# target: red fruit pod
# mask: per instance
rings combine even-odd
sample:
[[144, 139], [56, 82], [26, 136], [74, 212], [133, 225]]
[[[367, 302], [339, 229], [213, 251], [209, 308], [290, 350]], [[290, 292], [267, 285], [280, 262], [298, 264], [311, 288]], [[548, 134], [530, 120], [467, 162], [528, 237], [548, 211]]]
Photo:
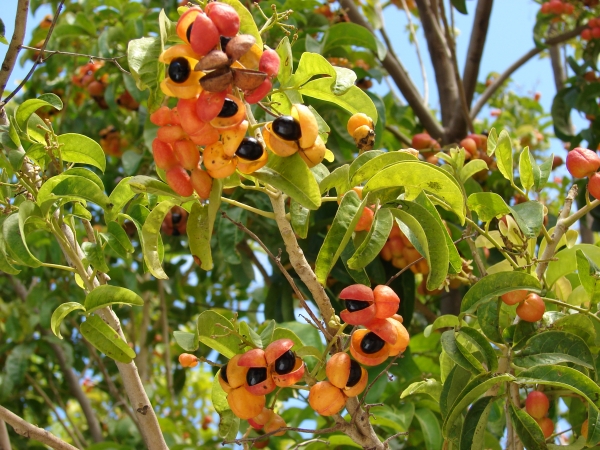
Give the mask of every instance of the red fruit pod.
[[389, 357], [389, 345], [380, 337], [377, 334], [365, 329], [355, 330], [351, 337], [350, 350], [352, 356], [360, 363], [369, 366], [376, 366], [384, 362]]
[[278, 73], [280, 65], [280, 60], [279, 56], [275, 50], [271, 49], [266, 49], [263, 53], [260, 58], [259, 62], [259, 66], [258, 70], [265, 73], [271, 77], [275, 77]]
[[262, 100], [272, 89], [272, 81], [267, 78], [255, 89], [253, 91], [245, 93], [244, 98], [249, 104], [255, 104]]
[[589, 181], [587, 187], [589, 193], [596, 199], [600, 199], [600, 174], [598, 173], [594, 173], [589, 179]]
[[217, 46], [220, 40], [220, 36], [219, 31], [214, 23], [207, 15], [200, 11], [197, 15], [189, 32], [189, 41], [193, 51], [199, 55], [204, 56]]
[[158, 139], [154, 139], [152, 144], [153, 156], [156, 166], [160, 169], [164, 170], [168, 170], [179, 165], [179, 162], [176, 157], [170, 144], [163, 142], [157, 138]]
[[225, 129], [235, 127], [241, 123], [245, 119], [246, 113], [244, 104], [236, 97], [231, 95], [227, 95], [222, 108], [217, 117], [210, 121], [210, 124], [217, 129]]
[[597, 26], [597, 27], [592, 28], [592, 37], [595, 39], [599, 39], [600, 37], [600, 27]]
[[269, 422], [274, 414], [272, 410], [265, 407], [260, 414], [248, 420], [249, 424], [256, 429], [262, 429], [265, 424]]
[[535, 419], [538, 424], [540, 427], [543, 433], [545, 438], [548, 439], [554, 432], [554, 423], [550, 418], [546, 417], [545, 417], [541, 419]]
[[162, 106], [150, 115], [150, 122], [158, 126], [164, 126], [172, 124], [172, 113], [170, 109], [166, 106]]
[[291, 350], [295, 343], [290, 339], [278, 339], [278, 340], [271, 342], [266, 348], [264, 352], [266, 363], [270, 365], [276, 362], [278, 358], [279, 358], [287, 352]]
[[566, 159], [566, 163], [567, 169], [571, 175], [577, 178], [582, 178], [593, 175], [600, 167], [600, 158], [595, 151], [588, 149], [578, 147], [568, 152]]
[[580, 35], [582, 39], [586, 41], [590, 41], [592, 38], [592, 30], [588, 28], [582, 30], [581, 35]]
[[264, 395], [258, 396], [252, 394], [242, 387], [230, 391], [227, 397], [227, 401], [233, 413], [242, 420], [247, 420], [260, 414], [264, 407], [266, 402], [266, 399]]
[[[277, 414], [273, 414], [272, 418], [265, 425], [264, 429], [265, 433], [270, 433], [283, 428], [287, 427], [287, 425], [283, 418]], [[285, 434], [285, 430], [278, 431], [280, 432], [273, 433], [273, 436], [281, 436]]]
[[340, 389], [336, 387], [327, 381], [321, 381], [312, 386], [310, 390], [308, 400], [309, 404], [314, 411], [324, 416], [330, 416], [338, 413], [344, 408], [347, 398]]
[[183, 353], [179, 355], [179, 361], [182, 367], [187, 367], [192, 368], [198, 365], [198, 358], [195, 356], [191, 354], [187, 353]]
[[217, 117], [223, 108], [224, 103], [227, 95], [227, 90], [219, 92], [211, 92], [204, 90], [200, 95], [196, 103], [196, 112], [199, 119], [204, 122], [209, 122]]
[[186, 139], [174, 142], [173, 148], [175, 155], [180, 164], [187, 170], [193, 171], [198, 165], [200, 161], [200, 154], [197, 147], [192, 141]]
[[390, 318], [386, 319], [378, 319], [376, 318], [371, 321], [365, 325], [369, 331], [373, 332], [387, 343], [390, 344], [395, 344], [397, 339], [397, 335], [398, 335], [396, 327], [394, 325], [394, 320]]
[[265, 352], [261, 349], [256, 348], [248, 351], [241, 355], [238, 361], [238, 365], [242, 367], [267, 367], [268, 365], [267, 361], [265, 357]]
[[176, 166], [166, 171], [165, 175], [167, 183], [177, 194], [183, 197], [188, 197], [192, 195], [194, 191], [189, 175], [184, 168], [180, 166]]
[[163, 142], [172, 144], [177, 141], [183, 139], [187, 137], [185, 132], [181, 126], [162, 126], [157, 131], [157, 139]]
[[413, 136], [411, 144], [414, 149], [420, 150], [429, 149], [432, 145], [432, 140], [431, 136], [427, 133], [418, 133]]
[[543, 392], [539, 391], [532, 391], [527, 396], [525, 404], [527, 413], [531, 416], [536, 419], [541, 419], [546, 416], [548, 412], [550, 404], [547, 396]]
[[206, 5], [205, 10], [207, 15], [211, 19], [221, 35], [227, 37], [233, 37], [237, 35], [240, 27], [240, 17], [234, 8], [228, 4], [217, 2], [211, 2]]
[[525, 290], [515, 290], [502, 295], [501, 298], [503, 302], [507, 305], [511, 306], [519, 303], [525, 299], [529, 295], [529, 291]]
[[383, 285], [377, 285], [373, 291], [375, 308], [375, 318], [384, 319], [392, 316], [397, 312], [400, 302], [399, 296], [389, 286]]
[[201, 199], [206, 200], [210, 197], [210, 195], [212, 188], [213, 179], [207, 172], [203, 170], [199, 167], [198, 167], [191, 171], [191, 181], [195, 191]]
[[545, 309], [545, 304], [542, 298], [538, 295], [534, 293], [530, 293], [517, 307], [516, 312], [519, 317], [523, 320], [529, 322], [536, 322], [542, 319]]
[[368, 207], [364, 207], [361, 215], [358, 221], [355, 226], [354, 231], [358, 232], [361, 231], [367, 231], [371, 228], [374, 218], [374, 211]]
[[363, 325], [372, 320], [375, 316], [374, 294], [371, 288], [361, 284], [357, 284], [346, 287], [339, 293], [339, 299], [345, 301], [346, 309], [341, 312], [340, 316], [343, 321], [352, 325]]

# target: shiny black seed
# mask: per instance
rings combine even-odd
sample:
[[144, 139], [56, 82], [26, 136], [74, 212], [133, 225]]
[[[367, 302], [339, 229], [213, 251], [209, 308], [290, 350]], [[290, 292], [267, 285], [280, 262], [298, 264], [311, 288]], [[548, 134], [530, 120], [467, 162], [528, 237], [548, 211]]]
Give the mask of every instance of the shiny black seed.
[[189, 25], [186, 31], [186, 37], [189, 43], [191, 40], [191, 34], [193, 26], [193, 23]]
[[373, 354], [378, 352], [384, 347], [385, 343], [382, 339], [373, 332], [368, 332], [363, 338], [360, 345], [362, 351], [366, 354]]
[[272, 129], [275, 134], [282, 139], [292, 141], [297, 141], [302, 135], [300, 126], [299, 122], [295, 120], [292, 116], [281, 116], [272, 121]]
[[184, 83], [188, 79], [191, 72], [190, 64], [187, 59], [183, 57], [179, 57], [171, 61], [169, 65], [168, 72], [169, 77], [173, 82], [178, 83]]
[[264, 151], [263, 147], [259, 143], [255, 138], [247, 137], [242, 140], [242, 141], [235, 154], [239, 157], [251, 161], [256, 161], [263, 155]]
[[220, 375], [224, 382], [228, 383], [227, 372], [227, 364], [225, 364], [225, 365], [221, 367]]
[[280, 375], [288, 374], [293, 370], [296, 362], [296, 357], [294, 353], [290, 350], [287, 351], [275, 361], [275, 372]]
[[225, 101], [223, 106], [222, 109], [218, 115], [218, 117], [225, 118], [231, 117], [237, 114], [239, 108], [238, 107], [237, 103], [233, 100], [229, 98], [225, 98]]
[[370, 306], [370, 303], [365, 301], [353, 300], [345, 300], [346, 307], [349, 312], [353, 312], [358, 311], [365, 309]]
[[177, 224], [181, 221], [182, 217], [183, 216], [179, 213], [172, 213], [171, 215], [171, 219], [173, 224]]
[[267, 369], [262, 367], [258, 368], [252, 368], [247, 371], [246, 379], [248, 386], [253, 386], [259, 384], [267, 379]]
[[224, 53], [227, 46], [227, 45], [232, 38], [223, 36], [220, 36], [220, 41], [221, 49]]
[[362, 376], [362, 371], [360, 365], [355, 360], [351, 360], [350, 371], [348, 380], [346, 384], [347, 387], [352, 387], [356, 385], [360, 380]]

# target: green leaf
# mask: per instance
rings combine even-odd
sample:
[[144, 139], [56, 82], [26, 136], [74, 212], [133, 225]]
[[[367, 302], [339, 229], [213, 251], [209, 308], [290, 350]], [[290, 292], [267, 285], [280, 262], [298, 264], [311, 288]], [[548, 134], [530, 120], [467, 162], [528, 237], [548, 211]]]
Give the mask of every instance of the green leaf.
[[494, 218], [512, 213], [509, 207], [501, 196], [492, 192], [480, 192], [478, 193], [474, 193], [469, 196], [467, 201], [467, 205], [473, 212], [477, 213], [478, 218], [483, 222], [489, 222]]
[[406, 161], [385, 168], [369, 180], [363, 190], [363, 194], [385, 188], [402, 186], [406, 189], [405, 200], [413, 200], [423, 191], [430, 193], [439, 198], [457, 215], [460, 223], [464, 225], [465, 213], [465, 202], [460, 188], [457, 183], [448, 172], [436, 166], [427, 163], [416, 161]]
[[5, 30], [5, 26], [1, 18], [0, 21], [0, 43], [7, 45], [9, 45], [9, 43], [5, 36], [6, 31]]
[[360, 112], [364, 113], [373, 119], [376, 124], [378, 116], [377, 110], [372, 100], [366, 93], [356, 86], [351, 86], [347, 91], [340, 95], [335, 93], [333, 89], [335, 86], [334, 79], [325, 77], [310, 81], [302, 86], [298, 91], [302, 95], [314, 98], [335, 104], [341, 107], [352, 114]]
[[593, 370], [594, 368], [594, 360], [590, 349], [584, 340], [580, 337], [574, 334], [562, 331], [549, 330], [543, 333], [535, 335], [528, 340], [525, 347], [514, 359], [514, 363], [521, 367], [531, 367], [537, 365], [560, 364], [558, 363], [569, 362], [577, 364]]
[[459, 394], [450, 409], [447, 417], [444, 422], [442, 429], [445, 437], [449, 433], [456, 419], [463, 413], [466, 408], [489, 389], [499, 383], [515, 380], [513, 376], [509, 374], [503, 374], [495, 375], [487, 373], [482, 373], [471, 380]]
[[455, 332], [453, 330], [449, 330], [442, 333], [441, 341], [442, 347], [446, 353], [454, 362], [470, 372], [477, 373], [483, 372], [484, 370], [481, 364], [461, 343], [457, 341]]
[[173, 332], [173, 336], [176, 342], [184, 351], [188, 352], [192, 352], [197, 350], [199, 346], [199, 341], [197, 332], [195, 333], [180, 331], [177, 330]]
[[98, 185], [89, 179], [79, 176], [69, 176], [61, 181], [52, 189], [52, 193], [58, 197], [77, 198], [92, 202], [104, 209], [109, 209], [109, 198], [98, 186]]
[[[6, 358], [4, 366], [4, 371], [6, 374], [6, 378], [3, 377], [3, 384], [15, 386], [14, 385], [22, 384], [25, 378], [29, 365], [29, 361], [35, 349], [34, 345], [27, 343], [29, 344], [18, 344], [13, 348]], [[4, 391], [5, 386], [2, 386]]]
[[62, 304], [57, 308], [56, 308], [51, 317], [51, 330], [58, 338], [62, 339], [60, 331], [60, 327], [62, 322], [67, 315], [73, 311], [77, 310], [81, 310], [85, 311], [85, 307], [77, 302], [69, 302]]
[[86, 311], [88, 314], [98, 309], [117, 304], [125, 304], [135, 306], [144, 306], [144, 300], [136, 293], [128, 289], [122, 287], [107, 285], [102, 285], [97, 287], [86, 296], [84, 304]]
[[455, 327], [460, 325], [460, 321], [458, 317], [450, 314], [446, 314], [438, 317], [435, 320], [432, 324], [427, 326], [424, 331], [424, 337], [429, 337], [432, 333], [432, 332], [437, 330], [443, 328]]
[[319, 183], [319, 187], [320, 193], [324, 193], [328, 191], [333, 188], [335, 188], [338, 197], [342, 195], [352, 188], [348, 177], [349, 171], [349, 165], [344, 165], [339, 167], [332, 172], [328, 175]]
[[527, 290], [539, 293], [541, 292], [541, 286], [538, 280], [533, 276], [523, 272], [498, 272], [500, 273], [490, 274], [480, 280], [474, 285], [469, 290], [463, 298], [461, 306], [461, 313], [473, 312], [481, 304], [493, 297], [497, 297], [514, 290]]
[[[348, 174], [349, 180], [353, 178], [358, 170], [365, 164], [378, 156], [389, 153], [382, 150], [371, 150], [362, 153], [356, 158], [354, 160], [350, 165]], [[394, 154], [392, 152], [388, 154]], [[360, 182], [355, 184], [361, 184]]]
[[104, 152], [99, 144], [91, 138], [78, 134], [70, 133], [57, 136], [58, 142], [60, 146], [59, 150], [63, 161], [91, 165], [99, 169], [104, 172], [106, 165], [106, 160]]
[[544, 211], [544, 207], [539, 201], [529, 201], [520, 204], [516, 204], [510, 208], [513, 216], [519, 227], [525, 236], [530, 239], [535, 239], [539, 235], [543, 224]]
[[488, 156], [492, 156], [496, 150], [498, 139], [497, 131], [493, 127], [489, 132], [487, 142], [487, 152]]
[[107, 229], [107, 233], [103, 234], [106, 236], [108, 244], [113, 248], [113, 250], [121, 255], [134, 252], [134, 248], [130, 241], [129, 237], [123, 228], [119, 223], [113, 221], [108, 223]]
[[428, 379], [410, 384], [401, 394], [399, 398], [403, 399], [410, 395], [421, 394], [427, 394], [437, 402], [439, 402], [442, 390], [442, 386], [439, 381], [429, 378]]
[[295, 233], [297, 234], [299, 238], [304, 239], [308, 236], [308, 230], [310, 222], [310, 210], [304, 207], [298, 203], [294, 200], [292, 200], [290, 205], [290, 209], [291, 223]]
[[209, 199], [209, 203], [203, 206], [199, 203], [193, 203], [188, 219], [187, 228], [188, 242], [192, 256], [198, 259], [198, 262], [202, 269], [207, 271], [213, 269], [213, 263], [210, 243], [211, 241], [215, 219], [221, 203], [222, 180], [214, 180]]
[[20, 104], [15, 113], [15, 117], [18, 127], [25, 132], [27, 128], [27, 124], [31, 115], [40, 108], [46, 106], [50, 106], [60, 111], [63, 107], [63, 103], [57, 95], [50, 93], [40, 95], [37, 99], [29, 99]]
[[[430, 212], [422, 206], [415, 202], [403, 201], [398, 201], [400, 209], [391, 210], [393, 214], [413, 230], [415, 222], [419, 224], [425, 235], [425, 241], [419, 241], [424, 251], [424, 255], [430, 268], [426, 283], [427, 289], [432, 290], [439, 288], [445, 280], [448, 273], [449, 263], [449, 251], [446, 241], [443, 228]], [[414, 220], [410, 221], [407, 216], [411, 216]]]
[[234, 415], [229, 406], [227, 400], [227, 395], [222, 388], [219, 382], [220, 370], [215, 375], [212, 386], [211, 399], [214, 407], [220, 417], [220, 421], [218, 431], [219, 436], [225, 439], [234, 439], [239, 428], [239, 419]]
[[554, 330], [570, 332], [579, 336], [590, 346], [594, 345], [596, 337], [596, 333], [594, 325], [591, 319], [587, 315], [581, 314], [570, 314], [555, 321], [552, 325]]
[[544, 160], [542, 164], [539, 167], [540, 172], [540, 176], [539, 181], [536, 180], [535, 190], [539, 192], [544, 188], [547, 183], [550, 174], [552, 170], [553, 163], [554, 157], [552, 153], [548, 158]]
[[276, 51], [279, 56], [280, 60], [280, 64], [279, 71], [277, 77], [282, 86], [287, 85], [287, 82], [292, 75], [293, 69], [293, 56], [291, 47], [288, 36], [284, 36], [281, 40], [276, 48]]
[[177, 198], [184, 198], [179, 196], [165, 183], [157, 179], [147, 176], [139, 175], [130, 178], [129, 184], [133, 192], [138, 193], [153, 194]]
[[464, 183], [474, 175], [479, 172], [483, 170], [488, 170], [488, 165], [484, 160], [480, 159], [476, 159], [470, 161], [460, 169], [460, 180]]
[[428, 450], [436, 450], [442, 448], [443, 440], [439, 421], [435, 414], [430, 409], [420, 408], [415, 410], [415, 417], [418, 421], [422, 431], [425, 445]]
[[531, 189], [535, 184], [535, 180], [536, 176], [534, 173], [534, 168], [537, 169], [537, 177], [539, 180], [539, 168], [536, 163], [535, 166], [532, 163], [532, 159], [533, 159], [528, 147], [526, 146], [523, 150], [520, 155], [519, 162], [519, 171], [521, 184], [526, 191]]
[[393, 216], [390, 210], [385, 208], [380, 208], [375, 215], [373, 223], [366, 237], [352, 256], [348, 261], [348, 266], [352, 269], [358, 270], [365, 267], [378, 256], [385, 243], [386, 243], [393, 225]]
[[523, 410], [517, 408], [511, 403], [509, 407], [510, 416], [516, 431], [521, 441], [528, 450], [543, 450], [547, 448], [542, 430], [533, 417], [532, 417]]
[[451, 2], [454, 7], [458, 11], [463, 14], [468, 14], [468, 13], [466, 5], [466, 0], [451, 0]]
[[251, 329], [247, 322], [243, 321], [239, 321], [239, 333], [247, 340], [251, 342], [258, 348], [262, 349], [262, 341], [259, 335], [255, 331]]
[[31, 267], [39, 267], [41, 263], [30, 251], [26, 243], [26, 236], [24, 226], [24, 219], [20, 218], [23, 214], [21, 213], [13, 213], [4, 220], [2, 227], [3, 238], [9, 255], [19, 264]]
[[256, 39], [256, 43], [262, 51], [263, 46], [263, 42], [255, 21], [252, 15], [248, 9], [245, 4], [244, 4], [238, 0], [219, 0], [222, 2], [231, 5], [235, 9], [238, 14], [240, 18], [240, 34], [250, 34]]
[[475, 329], [468, 327], [463, 327], [459, 330], [459, 334], [465, 337], [476, 347], [477, 347], [483, 356], [487, 366], [487, 370], [490, 372], [496, 372], [498, 368], [498, 360], [495, 352], [491, 345], [481, 333]]
[[577, 269], [577, 263], [576, 254], [578, 250], [582, 251], [587, 257], [597, 265], [600, 266], [600, 247], [590, 244], [577, 244], [570, 248], [563, 249], [555, 254], [552, 261], [548, 265], [546, 276], [547, 285], [551, 286], [560, 278], [573, 272]]
[[491, 406], [496, 397], [491, 396], [487, 396], [476, 401], [467, 412], [462, 428], [459, 450], [484, 450], [485, 432], [489, 415], [491, 411]]
[[100, 272], [108, 273], [110, 269], [106, 263], [106, 260], [103, 247], [97, 243], [88, 242], [84, 242], [81, 246], [86, 259], [89, 264], [92, 265], [94, 269]]
[[334, 82], [337, 76], [337, 73], [334, 67], [327, 59], [318, 53], [305, 52], [301, 55], [295, 74], [288, 80], [287, 87], [293, 87], [298, 88], [307, 83], [312, 78], [319, 75], [328, 75], [330, 84]]
[[[414, 162], [418, 160], [415, 156], [407, 152], [396, 151], [387, 153], [370, 155], [369, 159], [365, 161], [359, 159], [365, 157], [365, 155], [376, 153], [372, 151], [370, 152], [366, 152], [357, 158], [350, 167], [349, 172], [350, 184], [353, 186], [359, 185], [370, 179], [379, 173], [385, 168], [399, 163], [405, 161], [410, 161]], [[359, 160], [362, 164], [358, 167], [355, 167]]]
[[378, 58], [381, 60], [385, 59], [386, 51], [385, 46], [377, 39], [375, 35], [364, 27], [350, 22], [341, 22], [328, 28], [323, 37], [322, 44], [322, 53], [325, 54], [330, 50], [336, 47], [349, 45], [359, 47], [363, 47], [371, 50], [376, 53]]
[[[219, 222], [217, 238], [218, 238], [218, 245], [225, 261], [230, 264], [236, 265], [242, 262], [240, 255], [236, 247], [245, 237], [245, 233], [233, 223], [224, 217], [221, 217]], [[229, 208], [227, 211], [232, 220], [244, 224], [246, 223], [247, 211], [240, 208]]]
[[442, 417], [445, 420], [448, 416], [450, 409], [458, 397], [459, 395], [468, 384], [472, 375], [471, 372], [458, 365], [454, 365], [443, 382], [442, 392], [440, 396], [440, 409]]
[[148, 101], [148, 107], [151, 112], [159, 108], [164, 97], [159, 85], [161, 81], [165, 78], [165, 64], [159, 62], [159, 57], [164, 49], [161, 37], [146, 37], [129, 41], [127, 52], [128, 58], [129, 68], [139, 90], [150, 89], [150, 95]]
[[502, 333], [501, 335], [499, 320], [500, 322], [500, 315], [501, 299], [491, 299], [491, 300], [480, 305], [477, 310], [477, 319], [483, 333], [487, 338], [496, 343], [503, 343]]
[[315, 273], [319, 282], [324, 286], [331, 270], [350, 239], [357, 223], [368, 200], [368, 196], [361, 202], [355, 191], [349, 191], [343, 197], [330, 229], [327, 234], [317, 257], [315, 265]]
[[352, 278], [356, 283], [362, 284], [369, 287], [371, 286], [371, 282], [364, 268], [356, 269], [350, 268], [348, 262], [356, 251], [353, 240], [351, 238], [346, 245], [340, 256], [340, 260], [341, 260], [347, 272]]
[[111, 193], [109, 197], [109, 203], [113, 207], [104, 211], [105, 222], [108, 223], [115, 220], [119, 213], [132, 198], [136, 195], [131, 188], [129, 183], [132, 177], [126, 177], [121, 180]]
[[177, 202], [170, 200], [164, 200], [155, 207], [150, 213], [146, 219], [142, 228], [143, 244], [143, 250], [144, 260], [151, 274], [160, 279], [168, 279], [167, 275], [164, 271], [161, 264], [161, 259], [159, 253], [159, 241], [161, 226], [166, 215]]
[[237, 335], [230, 332], [234, 330], [233, 324], [225, 317], [213, 311], [208, 310], [201, 313], [198, 317], [197, 328], [199, 335], [199, 341], [220, 353], [227, 358], [231, 358], [237, 354], [242, 352], [243, 348], [243, 344]]
[[590, 298], [593, 298], [598, 289], [600, 281], [600, 268], [579, 249], [576, 252], [577, 271], [580, 282]]
[[578, 87], [573, 86], [564, 88], [557, 92], [553, 100], [551, 108], [552, 122], [554, 126], [554, 132], [556, 137], [564, 141], [571, 141], [574, 137], [572, 134], [571, 113], [572, 107], [572, 102], [567, 98], [571, 98], [575, 95], [578, 95], [579, 91]]
[[319, 187], [312, 173], [297, 153], [289, 157], [283, 158], [269, 152], [269, 159], [266, 165], [251, 175], [258, 180], [271, 185], [287, 194], [301, 205], [310, 210], [315, 210], [320, 206], [321, 202]]
[[84, 338], [98, 350], [116, 361], [127, 364], [131, 362], [136, 355], [134, 350], [128, 346], [126, 342], [121, 339], [116, 331], [112, 328], [99, 317], [95, 315], [90, 315], [85, 322], [80, 325], [80, 331]]
[[502, 175], [512, 183], [514, 178], [513, 171], [513, 160], [512, 145], [510, 137], [506, 130], [502, 130], [500, 133], [495, 151], [497, 164], [498, 168]]

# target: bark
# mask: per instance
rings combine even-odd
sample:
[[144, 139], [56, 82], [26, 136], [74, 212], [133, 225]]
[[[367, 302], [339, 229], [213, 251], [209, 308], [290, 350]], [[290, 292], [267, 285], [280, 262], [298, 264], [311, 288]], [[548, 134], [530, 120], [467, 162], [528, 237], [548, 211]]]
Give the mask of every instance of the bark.
[[[16, 62], [20, 46], [23, 44], [25, 33], [29, 8], [29, 0], [19, 0], [17, 7], [17, 11], [15, 19], [15, 26], [13, 35], [11, 41], [0, 70], [0, 93], [4, 92], [10, 76]], [[0, 106], [1, 108], [4, 104], [3, 102]]]
[[463, 84], [465, 92], [465, 96], [468, 104], [470, 105], [472, 101], [476, 86], [480, 68], [481, 57], [483, 52], [488, 31], [491, 12], [492, 10], [493, 0], [479, 0], [476, 8], [474, 20], [463, 75]]
[[2, 420], [0, 420], [0, 450], [11, 450], [11, 446], [7, 428], [6, 423]]
[[20, 417], [0, 405], [0, 419], [12, 426], [15, 432], [29, 439], [32, 439], [42, 443], [56, 450], [78, 450], [77, 448], [60, 439], [51, 433], [43, 429], [29, 423]]

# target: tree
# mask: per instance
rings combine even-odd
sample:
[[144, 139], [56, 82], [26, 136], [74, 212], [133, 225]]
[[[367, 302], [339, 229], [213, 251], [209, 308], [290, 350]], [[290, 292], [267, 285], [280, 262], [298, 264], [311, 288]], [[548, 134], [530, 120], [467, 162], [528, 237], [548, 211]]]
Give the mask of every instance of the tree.
[[[51, 1], [54, 13], [37, 25], [27, 46], [23, 44], [27, 14], [42, 3], [19, 0], [14, 32], [0, 74], [2, 92], [18, 59], [35, 61], [30, 75], [1, 102], [0, 215], [0, 447], [107, 448], [187, 449], [242, 445], [246, 448], [508, 448], [592, 447], [600, 443], [597, 290], [600, 256], [586, 221], [580, 222], [581, 244], [573, 226], [594, 213], [599, 193], [597, 54], [597, 1], [542, 1], [533, 34], [536, 45], [502, 73], [484, 77], [479, 71], [493, 3], [489, 0], [359, 2], [277, 1], [255, 3], [236, 0], [182, 2]], [[412, 41], [418, 26], [423, 30], [439, 96], [439, 113], [420, 95], [380, 20], [393, 7], [406, 11]], [[540, 53], [550, 56], [557, 89], [550, 120], [535, 98], [521, 97], [510, 90], [510, 75]], [[454, 14], [467, 14], [467, 7], [475, 10], [465, 67], [458, 66]], [[563, 158], [546, 155], [550, 125], [569, 149], [566, 165], [571, 177], [549, 179]], [[388, 80], [404, 97], [372, 92], [372, 79]], [[576, 133], [571, 121], [573, 109], [587, 116], [590, 127]], [[562, 57], [566, 45], [573, 49], [568, 75]], [[484, 105], [493, 108], [494, 121], [478, 118]]]

